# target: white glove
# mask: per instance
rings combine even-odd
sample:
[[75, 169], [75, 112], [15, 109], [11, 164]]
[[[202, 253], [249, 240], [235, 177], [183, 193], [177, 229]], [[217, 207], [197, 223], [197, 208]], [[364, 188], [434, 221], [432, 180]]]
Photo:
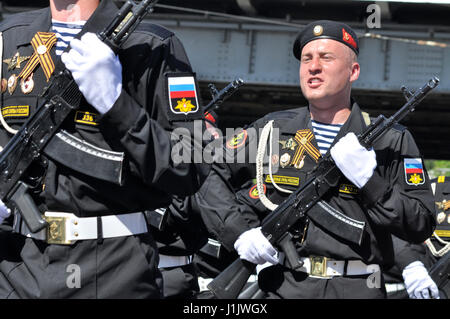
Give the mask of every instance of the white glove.
[[241, 259], [244, 259], [251, 262], [255, 264], [263, 264], [268, 262], [274, 265], [278, 263], [278, 254], [277, 250], [273, 247], [267, 239], [262, 233], [259, 226], [259, 228], [253, 228], [241, 234], [234, 244], [234, 247], [238, 253]]
[[438, 287], [429, 275], [427, 270], [424, 266], [422, 262], [416, 261], [410, 264], [403, 270], [402, 274], [404, 281], [405, 286], [409, 296], [412, 299], [429, 299], [431, 298], [440, 299]]
[[85, 33], [80, 40], [74, 39], [70, 42], [71, 50], [62, 54], [61, 58], [67, 69], [71, 71], [74, 79], [87, 101], [93, 106], [102, 114], [106, 113], [113, 105], [121, 93], [122, 87], [122, 67], [118, 58], [110, 48], [105, 44], [93, 33]]
[[361, 188], [365, 185], [372, 175], [377, 165], [375, 152], [371, 149], [370, 151], [361, 146], [356, 136], [352, 131], [343, 137], [331, 148], [330, 153], [337, 166], [346, 177], [355, 185], [359, 188]]
[[0, 222], [1, 224], [4, 220], [5, 219], [9, 217], [11, 213], [11, 210], [8, 208], [7, 208], [5, 204], [0, 200]]

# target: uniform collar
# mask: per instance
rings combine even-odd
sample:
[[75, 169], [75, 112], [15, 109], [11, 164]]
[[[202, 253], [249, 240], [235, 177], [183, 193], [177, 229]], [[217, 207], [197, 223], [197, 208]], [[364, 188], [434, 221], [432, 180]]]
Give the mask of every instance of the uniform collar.
[[[357, 135], [365, 129], [367, 125], [366, 125], [360, 108], [358, 104], [352, 99], [351, 113], [349, 117], [340, 130], [337, 135], [332, 144], [333, 145], [342, 137], [346, 135], [350, 131], [355, 133]], [[287, 123], [283, 123], [283, 133], [295, 135], [298, 130], [308, 128], [312, 131], [311, 119], [309, 109], [308, 107], [304, 107], [294, 110], [297, 114], [293, 119], [288, 121]]]
[[25, 32], [22, 32], [18, 35], [17, 46], [29, 45], [36, 32], [40, 31], [42, 32], [46, 32], [50, 30], [51, 22], [51, 12], [49, 7], [47, 8], [36, 11], [36, 17]]
[[298, 130], [304, 128], [311, 128], [310, 114], [309, 109], [308, 107], [304, 107], [293, 110], [298, 114], [295, 116], [285, 124], [283, 122], [283, 132], [289, 134], [295, 135]]

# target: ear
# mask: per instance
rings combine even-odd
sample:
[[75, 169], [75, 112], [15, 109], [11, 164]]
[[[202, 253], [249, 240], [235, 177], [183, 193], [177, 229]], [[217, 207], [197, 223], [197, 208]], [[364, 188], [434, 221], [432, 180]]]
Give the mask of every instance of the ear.
[[353, 62], [352, 64], [350, 78], [350, 82], [354, 82], [359, 78], [360, 70], [360, 66], [358, 62]]

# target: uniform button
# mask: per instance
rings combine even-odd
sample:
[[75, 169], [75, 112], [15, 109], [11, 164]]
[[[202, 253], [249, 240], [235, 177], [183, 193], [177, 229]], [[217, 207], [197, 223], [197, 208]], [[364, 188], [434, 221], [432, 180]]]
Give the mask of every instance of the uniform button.
[[74, 225], [78, 225], [78, 224], [77, 220], [74, 220], [73, 223]]
[[78, 232], [75, 232], [74, 235], [76, 237], [78, 237], [79, 233], [78, 235]]

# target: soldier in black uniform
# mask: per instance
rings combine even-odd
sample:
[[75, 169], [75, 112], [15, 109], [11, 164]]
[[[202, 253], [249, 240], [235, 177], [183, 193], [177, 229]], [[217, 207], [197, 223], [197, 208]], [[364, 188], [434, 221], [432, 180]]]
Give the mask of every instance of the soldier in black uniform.
[[[428, 246], [429, 258], [433, 264], [438, 261], [445, 255], [450, 254], [450, 177], [446, 176], [440, 176], [431, 180], [431, 184], [435, 198], [436, 220], [437, 221], [436, 228], [431, 237], [424, 242]], [[440, 288], [441, 294], [448, 298], [450, 297], [450, 284], [447, 284]]]
[[[194, 164], [192, 157], [194, 149], [193, 129], [198, 120], [202, 131], [204, 118], [198, 98], [196, 80], [182, 44], [172, 32], [158, 25], [142, 22], [126, 41], [117, 56], [94, 35], [110, 23], [118, 9], [111, 1], [74, 0], [70, 1], [50, 0], [51, 7], [15, 15], [0, 23], [3, 41], [1, 111], [5, 122], [0, 131], [0, 143], [3, 147], [14, 133], [36, 108], [40, 100], [39, 95], [51, 80], [51, 76], [66, 66], [72, 73], [84, 97], [80, 108], [63, 123], [60, 131], [62, 139], [53, 138], [45, 151], [46, 162], [40, 182], [33, 191], [33, 199], [51, 226], [48, 232], [30, 233], [23, 222], [15, 222], [11, 233], [11, 226], [14, 213], [6, 220], [1, 233], [0, 262], [0, 298], [162, 298], [161, 273], [157, 270], [158, 256], [153, 235], [149, 233], [142, 211], [170, 205], [172, 194], [186, 196], [195, 193], [208, 173], [209, 166], [202, 164]], [[63, 25], [67, 30], [83, 26], [61, 58], [54, 51], [60, 44], [50, 31], [55, 27]], [[62, 233], [65, 240], [54, 237], [59, 225], [56, 218], [62, 218], [67, 230]], [[177, 146], [189, 160], [180, 162], [171, 155]], [[70, 152], [59, 152], [61, 146], [70, 147]], [[183, 134], [170, 134], [177, 128], [183, 129]], [[106, 169], [113, 167], [115, 174], [105, 174]], [[3, 204], [3, 218], [9, 214]], [[88, 156], [88, 151], [93, 151], [97, 156]], [[71, 146], [63, 143], [67, 140], [72, 141]]]
[[434, 257], [438, 258], [450, 251], [450, 177], [446, 176], [440, 176], [430, 181], [434, 192], [436, 209], [436, 215], [437, 225], [432, 237], [426, 242]]
[[[403, 239], [416, 243], [423, 242], [432, 232], [435, 225], [433, 214], [433, 200], [429, 182], [420, 153], [411, 135], [405, 127], [397, 125], [376, 142], [373, 149], [367, 150], [358, 143], [355, 135], [363, 131], [371, 121], [351, 98], [351, 84], [358, 79], [360, 69], [356, 59], [359, 49], [357, 36], [348, 25], [331, 21], [316, 21], [306, 26], [296, 39], [294, 45], [294, 55], [300, 62], [300, 82], [302, 91], [310, 106], [272, 113], [258, 120], [226, 142], [225, 149], [226, 159], [214, 167], [223, 173], [213, 178], [209, 176], [206, 182], [211, 185], [209, 193], [204, 194], [203, 199], [216, 208], [214, 213], [203, 216], [207, 227], [227, 237], [242, 258], [257, 264], [275, 264], [259, 272], [258, 281], [261, 289], [267, 293], [269, 298], [384, 298], [386, 294], [380, 267], [393, 263], [392, 233]], [[292, 227], [293, 239], [303, 266], [299, 271], [293, 271], [282, 255], [269, 242], [258, 228], [248, 222], [244, 217], [252, 214], [262, 218], [271, 210], [275, 209], [292, 191], [307, 181], [323, 154], [331, 151], [332, 157], [345, 176], [336, 188], [329, 190], [323, 198], [322, 205], [315, 205], [309, 214], [318, 210], [337, 211], [349, 218], [355, 232], [362, 230], [362, 242], [351, 241], [345, 234], [333, 232], [325, 224], [308, 219]], [[224, 207], [218, 207], [214, 201], [224, 197], [225, 190], [213, 185], [230, 185], [231, 190], [237, 189], [238, 202], [225, 199]]]

